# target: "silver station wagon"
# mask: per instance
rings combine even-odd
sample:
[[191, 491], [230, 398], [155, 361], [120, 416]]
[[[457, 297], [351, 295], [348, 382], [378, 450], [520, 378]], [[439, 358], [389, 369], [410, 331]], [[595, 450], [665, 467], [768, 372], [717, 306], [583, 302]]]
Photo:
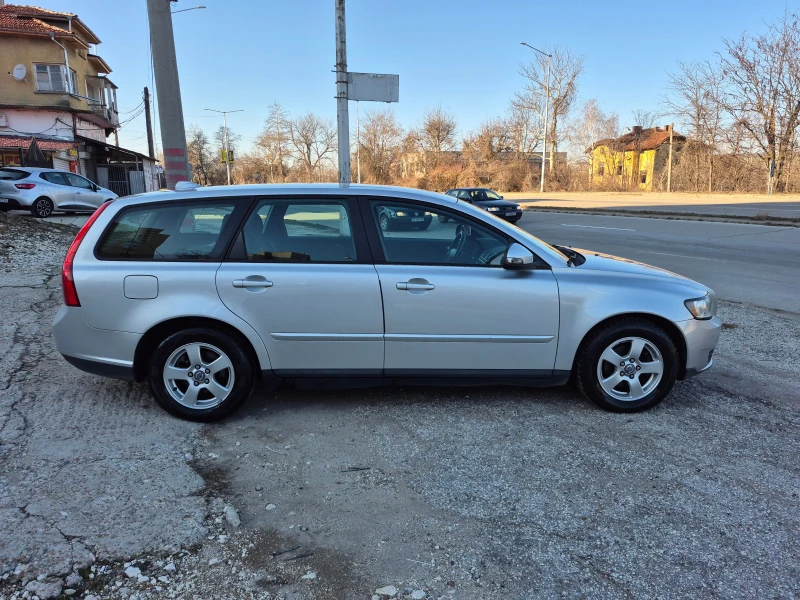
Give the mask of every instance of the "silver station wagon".
[[[582, 394], [604, 409], [621, 412], [643, 411], [668, 396], [676, 381], [709, 369], [720, 332], [715, 293], [701, 284], [654, 267], [598, 253], [553, 246], [476, 207], [449, 196], [410, 189], [378, 186], [270, 185], [199, 188], [184, 184], [181, 190], [127, 197], [100, 206], [70, 246], [63, 267], [64, 300], [53, 325], [56, 347], [68, 362], [89, 373], [148, 383], [157, 402], [170, 413], [191, 420], [213, 421], [231, 414], [246, 401], [256, 382], [275, 387], [283, 381], [352, 384], [520, 384], [534, 386], [565, 384], [572, 376]], [[402, 214], [410, 227], [381, 227], [381, 216]]]

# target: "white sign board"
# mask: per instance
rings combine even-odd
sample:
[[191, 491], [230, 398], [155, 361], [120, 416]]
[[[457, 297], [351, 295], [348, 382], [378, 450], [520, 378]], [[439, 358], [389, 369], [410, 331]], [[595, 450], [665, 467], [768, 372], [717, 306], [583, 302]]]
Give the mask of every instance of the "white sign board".
[[348, 92], [348, 99], [356, 101], [399, 102], [399, 75], [366, 73], [359, 73], [347, 72]]

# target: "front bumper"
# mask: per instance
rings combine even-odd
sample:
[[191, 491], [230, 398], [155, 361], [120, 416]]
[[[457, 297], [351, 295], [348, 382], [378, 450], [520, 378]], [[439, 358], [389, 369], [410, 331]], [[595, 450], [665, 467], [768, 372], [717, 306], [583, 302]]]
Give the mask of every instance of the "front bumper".
[[52, 327], [56, 348], [69, 363], [86, 372], [107, 377], [129, 380], [134, 380], [134, 355], [142, 334], [92, 328], [86, 323], [80, 307], [69, 307], [62, 305], [56, 315]]
[[722, 322], [717, 316], [709, 320], [701, 320], [693, 319], [676, 323], [683, 333], [686, 343], [686, 354], [685, 379], [710, 369], [713, 364], [712, 355], [718, 343], [721, 331]]
[[487, 212], [507, 221], [516, 221], [520, 219], [522, 215], [522, 210], [509, 210], [507, 211], [487, 211]]

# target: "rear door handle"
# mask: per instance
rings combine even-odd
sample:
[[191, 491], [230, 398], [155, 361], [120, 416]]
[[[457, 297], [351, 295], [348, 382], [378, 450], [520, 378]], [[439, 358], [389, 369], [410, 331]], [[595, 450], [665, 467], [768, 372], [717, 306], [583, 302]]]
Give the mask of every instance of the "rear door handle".
[[435, 290], [435, 285], [428, 283], [403, 282], [399, 282], [395, 285], [398, 290], [409, 291], [426, 291]]
[[268, 288], [273, 286], [273, 282], [263, 279], [256, 280], [248, 279], [237, 279], [233, 281], [233, 287], [238, 288]]

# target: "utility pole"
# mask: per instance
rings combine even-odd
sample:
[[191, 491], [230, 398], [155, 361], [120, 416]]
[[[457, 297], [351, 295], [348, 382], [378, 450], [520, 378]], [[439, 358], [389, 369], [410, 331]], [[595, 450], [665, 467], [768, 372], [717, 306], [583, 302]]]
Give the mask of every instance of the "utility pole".
[[150, 95], [148, 87], [144, 87], [144, 99], [146, 124], [148, 147], [148, 153], [151, 158], [155, 157], [154, 143], [152, 126], [150, 102]]
[[229, 138], [227, 123], [227, 113], [243, 112], [243, 109], [241, 109], [230, 111], [223, 111], [207, 108], [204, 110], [223, 114], [224, 132], [225, 159], [227, 171], [227, 184], [231, 185], [230, 157]]
[[339, 186], [348, 187], [351, 181], [350, 164], [348, 95], [348, 82], [346, 48], [346, 33], [345, 0], [335, 0], [336, 54], [336, 63], [335, 67], [336, 81], [338, 148]]
[[160, 125], [164, 158], [164, 167], [168, 188], [173, 190], [179, 181], [187, 181], [190, 177], [185, 130], [172, 22], [171, 9], [171, 0], [147, 0], [151, 45], [158, 101]]
[[[544, 133], [540, 179], [540, 192], [544, 193], [545, 181], [545, 177], [544, 173], [545, 169], [547, 142], [547, 131], [549, 119], [550, 74], [552, 55], [538, 49], [524, 42], [519, 43], [546, 57], [548, 58], [547, 74], [546, 95], [544, 123]], [[550, 170], [552, 173], [553, 167], [553, 153], [551, 150], [550, 163]]]
[[359, 102], [356, 100], [357, 124], [357, 183], [361, 185], [360, 153], [360, 125], [359, 106]]
[[672, 165], [673, 159], [673, 138], [674, 122], [670, 126], [668, 161], [667, 174], [667, 192], [671, 192]]

